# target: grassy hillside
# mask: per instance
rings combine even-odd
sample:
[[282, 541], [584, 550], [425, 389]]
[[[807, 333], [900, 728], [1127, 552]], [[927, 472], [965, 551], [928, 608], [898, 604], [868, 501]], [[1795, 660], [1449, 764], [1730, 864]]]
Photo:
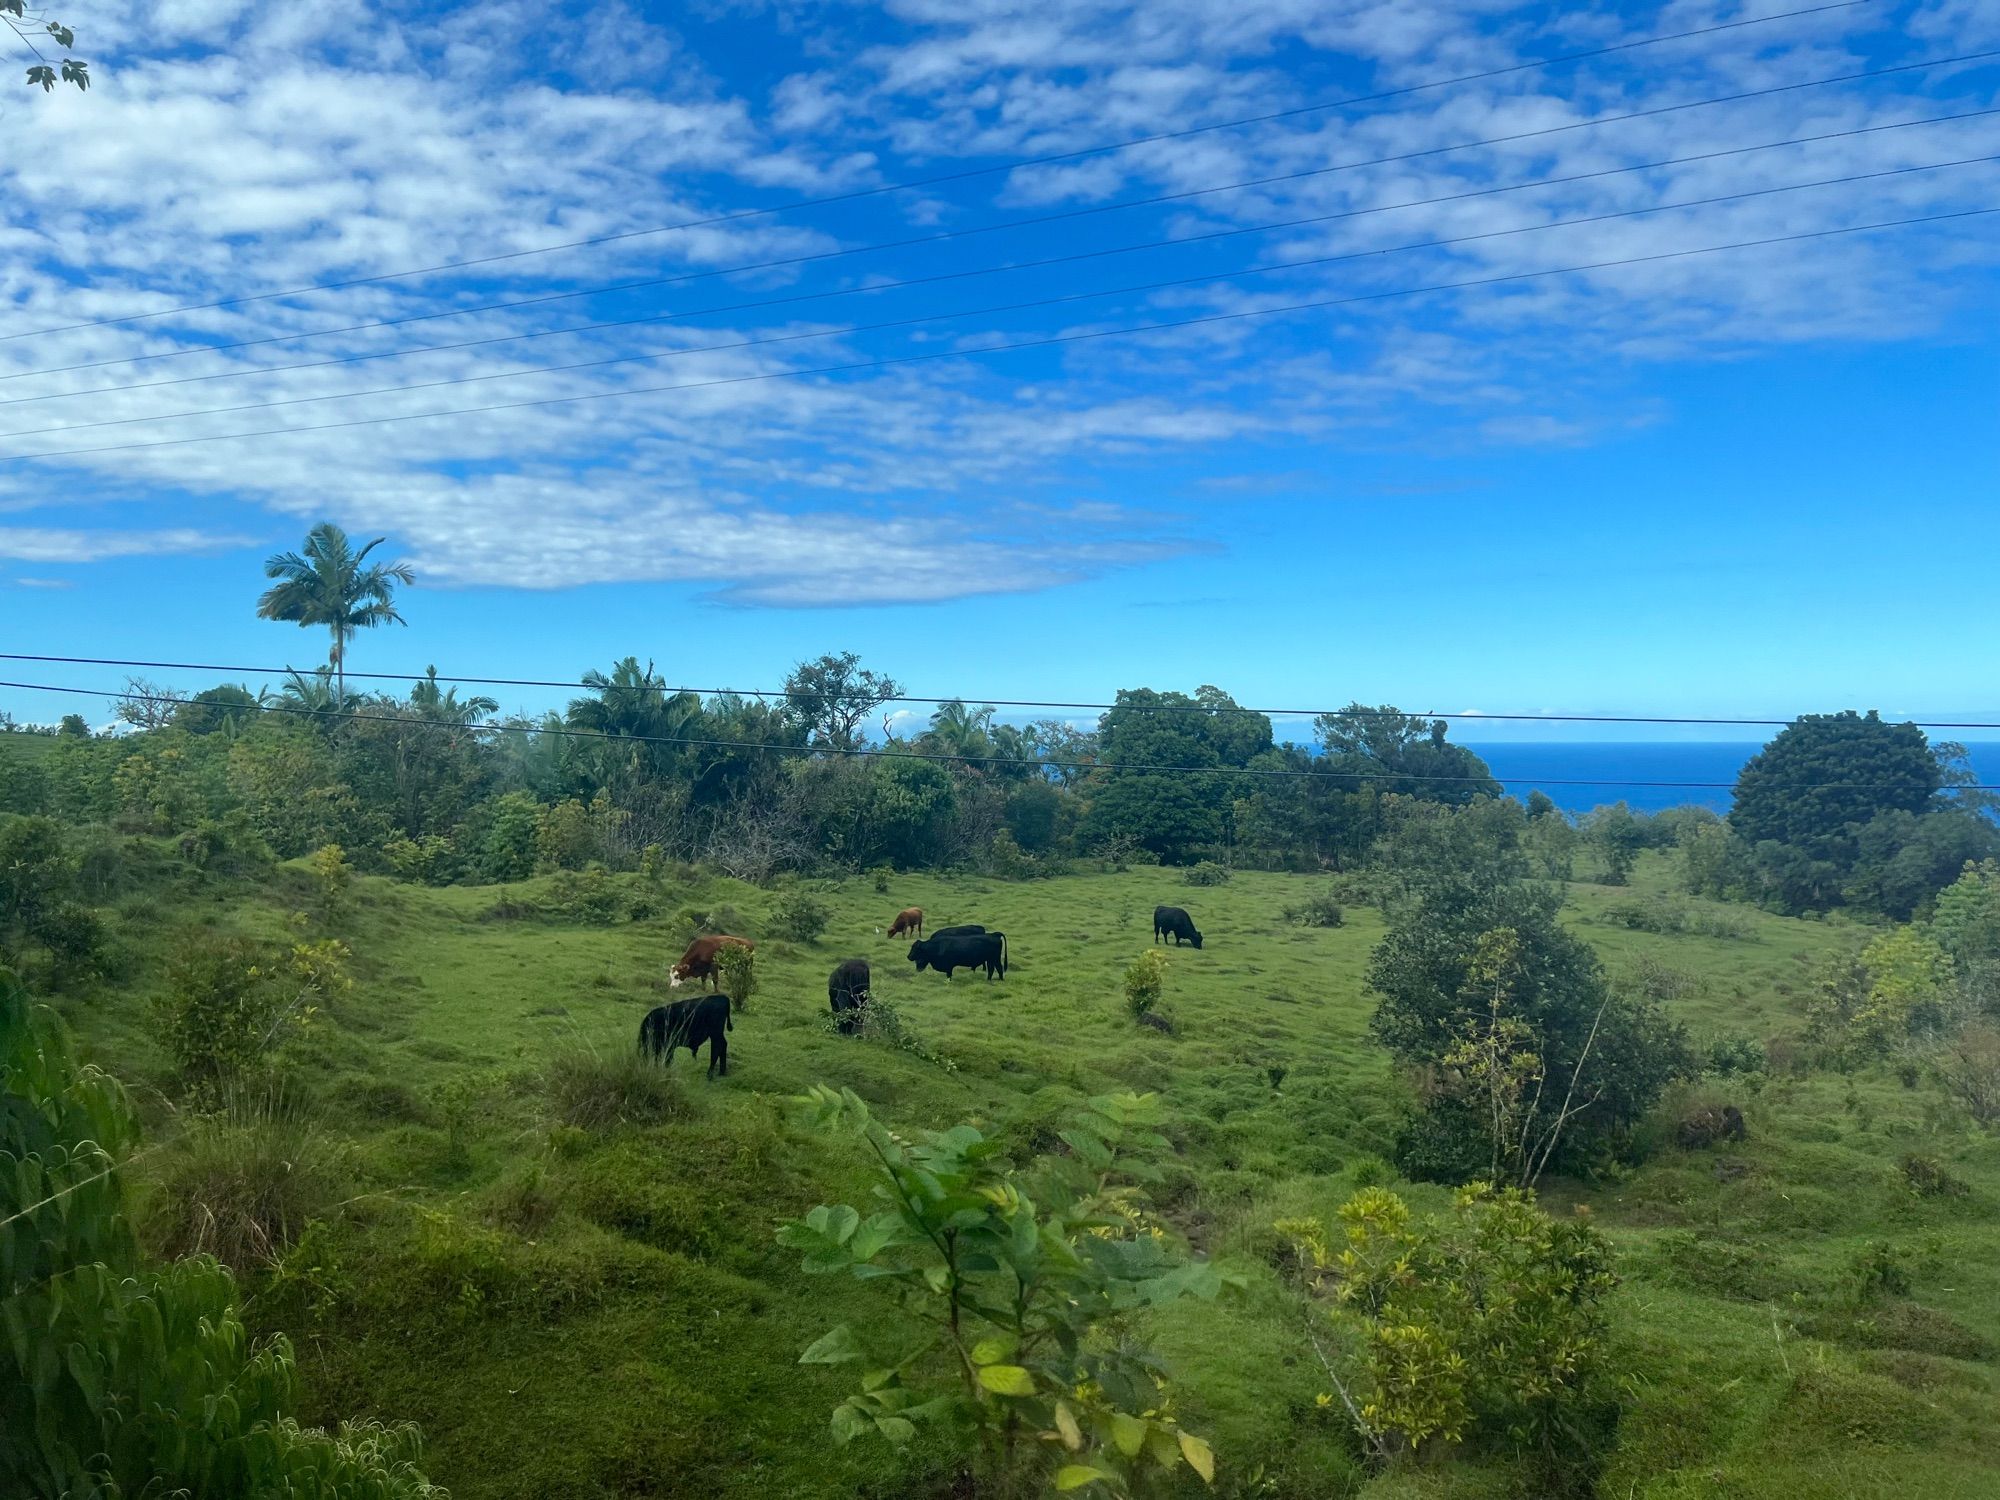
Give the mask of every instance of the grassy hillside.
[[[1162, 1313], [1148, 1332], [1174, 1369], [1183, 1420], [1215, 1443], [1221, 1494], [1467, 1497], [1516, 1493], [1504, 1464], [1447, 1459], [1371, 1480], [1328, 1411], [1303, 1309], [1276, 1271], [1273, 1218], [1331, 1211], [1362, 1180], [1385, 1179], [1398, 1099], [1383, 1052], [1369, 1041], [1362, 975], [1381, 925], [1364, 907], [1335, 930], [1289, 926], [1280, 915], [1321, 883], [1246, 873], [1221, 888], [1189, 888], [1165, 870], [1022, 883], [916, 876], [830, 887], [831, 926], [815, 946], [770, 939], [771, 893], [725, 881], [665, 882], [655, 907], [732, 902], [759, 943], [760, 991], [735, 1023], [729, 1079], [706, 1083], [683, 1055], [667, 1119], [589, 1131], [558, 1123], [545, 1073], [575, 1048], [626, 1051], [680, 944], [669, 917], [605, 927], [553, 923], [529, 913], [545, 886], [424, 889], [367, 879], [338, 931], [353, 946], [358, 984], [297, 1042], [289, 1086], [341, 1156], [327, 1214], [251, 1300], [250, 1318], [297, 1341], [313, 1419], [370, 1414], [416, 1419], [429, 1437], [431, 1474], [458, 1496], [901, 1496], [951, 1493], [950, 1454], [829, 1445], [825, 1420], [847, 1382], [795, 1356], [836, 1320], [878, 1320], [887, 1306], [860, 1286], [803, 1277], [772, 1229], [816, 1203], [866, 1193], [855, 1151], [787, 1127], [782, 1100], [818, 1080], [852, 1087], [895, 1128], [977, 1122], [1025, 1151], [1045, 1146], [1066, 1108], [1104, 1090], [1156, 1090], [1169, 1101], [1175, 1157], [1160, 1197], [1175, 1228], [1249, 1278], [1240, 1296]], [[1928, 1087], [1880, 1076], [1792, 1076], [1778, 1069], [1701, 1090], [1744, 1107], [1750, 1139], [1711, 1151], [1680, 1151], [1667, 1124], [1648, 1164], [1613, 1181], [1553, 1185], [1545, 1197], [1585, 1203], [1618, 1244], [1623, 1282], [1612, 1307], [1624, 1411], [1597, 1492], [1622, 1498], [2000, 1496], [2000, 1143], [1955, 1125]], [[1682, 902], [1710, 935], [1634, 931], [1627, 910], [1662, 906], [1666, 871], [1648, 863], [1630, 891], [1575, 886], [1568, 918], [1617, 972], [1643, 980], [1703, 1037], [1763, 1039], [1797, 1027], [1788, 997], [1807, 961], [1850, 936], [1838, 925]], [[144, 1002], [172, 933], [191, 923], [277, 938], [305, 889], [300, 869], [242, 884], [163, 867], [133, 884], [114, 920], [135, 961], [120, 981], [65, 1005], [88, 1050], [132, 1083], [157, 1135], [179, 1130]], [[1005, 982], [915, 974], [881, 928], [908, 904], [1008, 932], [1013, 967]], [[1189, 907], [1207, 947], [1175, 951], [1165, 1000], [1172, 1036], [1133, 1026], [1118, 988], [1161, 900]], [[849, 955], [872, 961], [876, 991], [943, 1063], [824, 1030], [826, 972]], [[185, 1185], [190, 1152], [172, 1144], [146, 1161], [159, 1224]], [[1938, 1157], [1969, 1193], [1918, 1198], [1897, 1169], [1911, 1151]]]

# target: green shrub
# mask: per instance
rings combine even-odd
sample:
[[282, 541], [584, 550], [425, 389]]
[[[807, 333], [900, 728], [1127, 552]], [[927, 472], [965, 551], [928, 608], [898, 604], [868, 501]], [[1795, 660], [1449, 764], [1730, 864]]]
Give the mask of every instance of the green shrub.
[[1981, 1126], [2000, 1127], [2000, 1026], [1982, 1021], [1968, 1025], [1947, 1042], [1933, 1061], [1933, 1072], [1943, 1091]]
[[1847, 1268], [1847, 1280], [1850, 1291], [1857, 1302], [1865, 1302], [1880, 1296], [1906, 1297], [1913, 1290], [1909, 1263], [1912, 1257], [1907, 1249], [1885, 1241], [1871, 1241], [1852, 1257]]
[[805, 888], [795, 886], [780, 894], [773, 908], [772, 922], [780, 936], [801, 943], [815, 943], [831, 921], [831, 910]]
[[415, 840], [400, 836], [391, 839], [383, 847], [382, 854], [391, 874], [400, 881], [442, 886], [450, 883], [458, 876], [460, 863], [457, 847], [452, 839], [441, 835], [427, 835]]
[[1969, 1184], [1951, 1173], [1937, 1158], [1910, 1152], [1899, 1159], [1898, 1169], [1905, 1186], [1918, 1197], [1964, 1197], [1970, 1192]]
[[[297, 1372], [287, 1340], [254, 1341], [244, 1327], [231, 1274], [206, 1256], [155, 1268], [140, 1261], [125, 1215], [120, 1173], [105, 1170], [127, 1154], [138, 1132], [122, 1093], [104, 1074], [74, 1064], [66, 1035], [47, 1013], [35, 1014], [13, 976], [0, 970], [0, 1089], [21, 1107], [0, 1110], [0, 1219], [9, 1253], [0, 1257], [0, 1300], [11, 1336], [0, 1340], [0, 1495], [313, 1495], [325, 1500], [413, 1500], [437, 1494], [419, 1470], [420, 1443], [414, 1428], [344, 1423], [335, 1435], [302, 1427], [287, 1413], [298, 1408]], [[29, 1232], [5, 1227], [33, 1215]]]
[[626, 916], [626, 900], [610, 872], [602, 864], [593, 864], [581, 872], [568, 869], [559, 870], [551, 880], [548, 910], [562, 920], [588, 925], [611, 925]]
[[885, 894], [889, 891], [894, 874], [893, 868], [878, 865], [871, 873], [871, 880], [872, 888], [876, 894]]
[[615, 1048], [605, 1051], [580, 1043], [561, 1048], [544, 1068], [544, 1085], [558, 1120], [570, 1127], [599, 1131], [622, 1125], [654, 1125], [685, 1116], [690, 1107], [672, 1074], [651, 1057], [635, 1049]]
[[952, 1424], [979, 1436], [981, 1489], [1012, 1494], [1097, 1486], [1122, 1497], [1185, 1466], [1212, 1483], [1215, 1459], [1208, 1443], [1178, 1425], [1157, 1362], [1139, 1343], [1135, 1313], [1185, 1297], [1213, 1297], [1225, 1283], [1213, 1267], [1175, 1254], [1152, 1219], [1143, 1184], [1157, 1175], [1145, 1153], [1164, 1149], [1156, 1097], [1128, 1095], [1095, 1099], [1061, 1136], [1072, 1154], [1044, 1160], [1033, 1173], [1010, 1171], [995, 1142], [970, 1125], [905, 1138], [880, 1126], [855, 1094], [822, 1087], [795, 1103], [805, 1124], [860, 1133], [875, 1160], [875, 1212], [866, 1218], [851, 1205], [824, 1205], [779, 1229], [778, 1242], [801, 1252], [807, 1275], [846, 1274], [898, 1299], [906, 1314], [933, 1327], [949, 1361], [924, 1358], [932, 1341], [893, 1348], [881, 1328], [836, 1326], [802, 1352], [803, 1365], [857, 1365], [858, 1387], [832, 1414], [835, 1443], [873, 1435], [900, 1447], [916, 1438], [919, 1424]]
[[1135, 1021], [1153, 1012], [1163, 995], [1169, 960], [1163, 948], [1149, 948], [1127, 968], [1123, 981], [1125, 1004], [1129, 1014]]
[[[950, 1058], [938, 1053], [907, 1027], [898, 1008], [878, 996], [872, 996], [863, 1010], [859, 1035], [896, 1048], [933, 1065], [948, 1073], [956, 1073], [959, 1065]], [[839, 1035], [839, 1017], [829, 1013], [821, 1016], [821, 1027], [829, 1034]]]
[[1229, 882], [1232, 873], [1228, 867], [1209, 860], [1203, 860], [1187, 868], [1182, 875], [1184, 883], [1191, 886], [1204, 887], [1220, 886]]
[[1610, 1243], [1580, 1218], [1556, 1220], [1536, 1207], [1531, 1193], [1480, 1184], [1457, 1193], [1452, 1218], [1414, 1217], [1403, 1199], [1381, 1187], [1360, 1190], [1340, 1208], [1341, 1236], [1338, 1245], [1317, 1220], [1283, 1221], [1315, 1286], [1327, 1293], [1333, 1320], [1348, 1351], [1326, 1365], [1357, 1433], [1376, 1462], [1386, 1463], [1435, 1436], [1457, 1442], [1477, 1431], [1552, 1439], [1573, 1430], [1587, 1382], [1602, 1360], [1605, 1323], [1600, 1303], [1613, 1286]]
[[161, 1041], [173, 1062], [183, 1088], [196, 1102], [219, 1103], [231, 1085], [269, 1057], [298, 1028], [311, 1023], [319, 1004], [352, 988], [346, 972], [347, 948], [333, 938], [275, 953], [245, 939], [195, 932], [184, 936], [169, 954], [164, 991], [155, 998], [153, 1009]]
[[209, 1254], [238, 1271], [267, 1268], [289, 1248], [312, 1220], [327, 1217], [348, 1188], [348, 1163], [345, 1145], [322, 1131], [308, 1110], [278, 1090], [232, 1090], [221, 1112], [198, 1118], [169, 1146], [158, 1174], [161, 1192], [151, 1216], [153, 1235], [169, 1257]]
[[732, 1011], [741, 1013], [747, 1006], [747, 1001], [756, 989], [755, 951], [741, 944], [726, 944], [721, 946], [714, 957], [719, 987], [730, 998]]
[[1308, 895], [1302, 902], [1284, 908], [1283, 917], [1286, 922], [1295, 925], [1322, 928], [1338, 928], [1344, 924], [1344, 912], [1332, 889]]
[[321, 924], [330, 926], [344, 918], [352, 908], [354, 873], [340, 844], [327, 842], [308, 856], [307, 864], [313, 887], [313, 915]]

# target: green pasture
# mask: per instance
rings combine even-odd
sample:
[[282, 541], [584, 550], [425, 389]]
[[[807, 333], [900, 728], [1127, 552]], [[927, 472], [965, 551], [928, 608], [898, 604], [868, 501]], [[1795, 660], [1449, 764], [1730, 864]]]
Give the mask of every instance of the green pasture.
[[[294, 1043], [287, 1085], [346, 1151], [347, 1196], [271, 1277], [250, 1278], [252, 1323], [296, 1340], [311, 1420], [374, 1414], [422, 1424], [433, 1476], [462, 1500], [539, 1496], [942, 1497], [954, 1492], [951, 1454], [830, 1444], [825, 1423], [846, 1373], [797, 1365], [796, 1353], [836, 1321], [879, 1321], [886, 1307], [862, 1285], [803, 1276], [772, 1230], [816, 1203], [866, 1194], [865, 1164], [847, 1143], [794, 1132], [783, 1101], [815, 1081], [852, 1087], [895, 1129], [974, 1122], [1024, 1153], [1047, 1147], [1067, 1107], [1105, 1090], [1155, 1090], [1168, 1100], [1175, 1155], [1159, 1195], [1167, 1217], [1195, 1247], [1246, 1273], [1241, 1294], [1164, 1313], [1147, 1332], [1172, 1366], [1182, 1421], [1214, 1441], [1221, 1495], [1471, 1497], [1525, 1494], [1505, 1456], [1445, 1457], [1370, 1479], [1330, 1411], [1306, 1313], [1279, 1276], [1274, 1217], [1331, 1212], [1359, 1180], [1388, 1180], [1400, 1089], [1369, 1033], [1364, 971], [1381, 922], [1358, 904], [1334, 930], [1289, 925], [1282, 913], [1324, 882], [1244, 872], [1222, 887], [1189, 887], [1171, 870], [1140, 869], [1021, 883], [920, 874], [826, 885], [831, 925], [812, 945], [773, 936], [773, 892], [718, 879], [615, 880], [652, 902], [656, 917], [599, 928], [535, 915], [547, 884], [430, 889], [365, 878], [337, 931], [354, 949], [357, 986]], [[1624, 1414], [1604, 1443], [1597, 1494], [1622, 1500], [2000, 1497], [2000, 1143], [1956, 1123], [1929, 1085], [1885, 1069], [1851, 1078], [1779, 1070], [1711, 1079], [1690, 1092], [1743, 1107], [1750, 1139], [1710, 1151], [1681, 1151], [1664, 1117], [1648, 1163], [1589, 1184], [1550, 1184], [1550, 1204], [1592, 1212], [1620, 1246], [1614, 1362]], [[1631, 889], [1572, 886], [1568, 918], [1617, 975], [1654, 986], [1701, 1040], [1786, 1038], [1808, 963], [1859, 935], [1848, 923], [1794, 920], [1670, 896], [1665, 861], [1649, 855]], [[727, 902], [758, 941], [758, 991], [734, 1024], [729, 1078], [711, 1081], [680, 1055], [681, 1109], [666, 1121], [587, 1131], [555, 1124], [543, 1070], [566, 1049], [628, 1050], [686, 935], [676, 911]], [[135, 1170], [161, 1182], [180, 1126], [145, 1008], [163, 949], [189, 924], [280, 938], [306, 895], [305, 872], [289, 865], [254, 883], [166, 875], [121, 899], [112, 923], [133, 961], [119, 981], [62, 1003], [88, 1052], [129, 1081], [164, 1151]], [[915, 973], [884, 928], [906, 906], [1007, 932], [1012, 970], [1004, 981]], [[1171, 1035], [1134, 1025], [1119, 990], [1159, 902], [1187, 906], [1207, 943], [1174, 952], [1163, 1005]], [[849, 956], [872, 963], [875, 992], [941, 1062], [825, 1029], [827, 971]], [[1970, 1192], [1919, 1199], [1896, 1165], [1910, 1152], [1936, 1157]], [[1699, 934], [1633, 930], [1629, 908], [1668, 903], [1707, 922]], [[1897, 1269], [1893, 1289], [1851, 1296], [1857, 1266], [1879, 1246]], [[1444, 1203], [1440, 1189], [1402, 1186], [1421, 1205]]]

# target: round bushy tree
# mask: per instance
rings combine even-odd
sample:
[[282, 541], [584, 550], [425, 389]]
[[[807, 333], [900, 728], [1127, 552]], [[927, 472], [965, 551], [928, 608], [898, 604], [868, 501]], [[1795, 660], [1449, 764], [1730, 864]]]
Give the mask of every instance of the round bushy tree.
[[1805, 715], [1791, 723], [1743, 767], [1736, 784], [1730, 820], [1733, 830], [1752, 846], [1772, 841], [1841, 867], [1851, 862], [1853, 830], [1883, 813], [1902, 810], [1916, 815], [1930, 808], [1943, 784], [1942, 770], [1923, 732], [1913, 724], [1885, 722], [1872, 710], [1865, 716], [1849, 711], [1831, 715]]

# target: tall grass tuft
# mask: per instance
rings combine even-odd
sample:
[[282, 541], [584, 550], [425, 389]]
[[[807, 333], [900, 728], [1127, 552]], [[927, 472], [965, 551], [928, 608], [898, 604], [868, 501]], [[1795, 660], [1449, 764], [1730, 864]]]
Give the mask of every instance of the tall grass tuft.
[[654, 1058], [636, 1050], [614, 1049], [606, 1052], [580, 1040], [558, 1051], [544, 1069], [544, 1083], [559, 1121], [582, 1129], [607, 1129], [621, 1124], [648, 1125], [684, 1118], [690, 1107], [673, 1075]]
[[275, 1087], [241, 1089], [228, 1094], [218, 1112], [197, 1118], [165, 1151], [159, 1200], [152, 1213], [153, 1234], [170, 1258], [207, 1253], [240, 1272], [270, 1266], [290, 1247], [311, 1220], [330, 1216], [346, 1193], [349, 1179], [347, 1145], [324, 1131], [310, 1109]]

